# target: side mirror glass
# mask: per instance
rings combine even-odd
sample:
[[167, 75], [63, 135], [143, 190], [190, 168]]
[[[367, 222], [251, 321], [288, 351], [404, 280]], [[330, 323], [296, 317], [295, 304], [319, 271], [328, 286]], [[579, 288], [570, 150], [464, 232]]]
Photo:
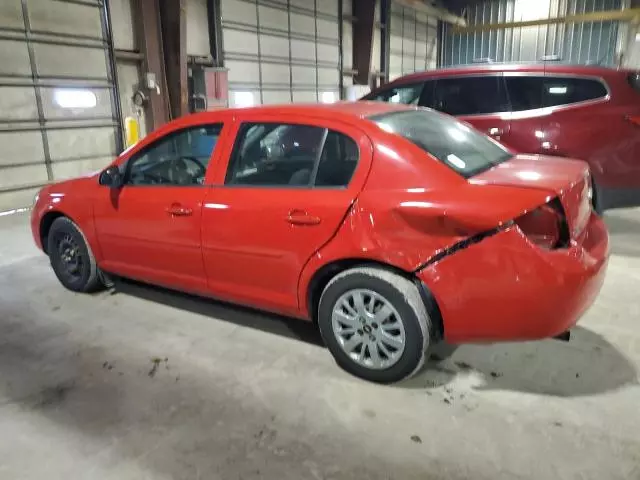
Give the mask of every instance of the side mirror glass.
[[123, 178], [118, 167], [112, 166], [102, 172], [99, 178], [99, 184], [111, 188], [120, 188], [123, 183]]

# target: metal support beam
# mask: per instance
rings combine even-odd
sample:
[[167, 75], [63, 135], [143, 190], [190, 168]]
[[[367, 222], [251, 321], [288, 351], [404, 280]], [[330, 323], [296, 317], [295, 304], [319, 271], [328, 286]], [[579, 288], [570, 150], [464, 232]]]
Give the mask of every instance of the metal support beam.
[[156, 129], [169, 120], [169, 112], [166, 85], [165, 81], [164, 58], [162, 48], [159, 5], [159, 0], [132, 0], [134, 26], [134, 30], [137, 34], [137, 43], [140, 47], [140, 51], [143, 56], [143, 75], [149, 73], [155, 75], [160, 88], [159, 92], [154, 89], [149, 89], [148, 94], [149, 99], [146, 112], [150, 130]]
[[557, 24], [580, 23], [607, 21], [628, 21], [637, 22], [640, 18], [640, 8], [632, 8], [628, 9], [601, 11], [559, 17], [534, 20], [487, 24], [470, 25], [465, 27], [455, 26], [451, 29], [451, 33], [468, 33], [526, 27], [535, 26]]
[[164, 62], [166, 74], [166, 89], [169, 98], [170, 116], [173, 119], [189, 114], [188, 89], [187, 55], [186, 48], [186, 0], [165, 0], [159, 3], [160, 10], [162, 45], [164, 56]]
[[369, 76], [371, 64], [373, 40], [373, 32], [375, 21], [375, 6], [376, 0], [352, 0], [352, 11], [357, 20], [353, 25], [353, 63], [354, 69], [358, 71], [354, 76], [354, 84], [369, 85], [370, 80]]

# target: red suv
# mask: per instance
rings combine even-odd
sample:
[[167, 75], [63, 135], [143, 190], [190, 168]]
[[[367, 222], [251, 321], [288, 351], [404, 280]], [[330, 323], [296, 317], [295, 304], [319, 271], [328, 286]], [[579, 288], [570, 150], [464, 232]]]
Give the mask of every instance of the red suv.
[[582, 66], [538, 64], [525, 65], [482, 64], [417, 73], [402, 77], [374, 91], [362, 99], [419, 105], [432, 108], [453, 115], [490, 135], [514, 151], [574, 158], [585, 160], [590, 166], [594, 183], [594, 208], [601, 212], [607, 208], [640, 204], [640, 76], [634, 71], [593, 66]]

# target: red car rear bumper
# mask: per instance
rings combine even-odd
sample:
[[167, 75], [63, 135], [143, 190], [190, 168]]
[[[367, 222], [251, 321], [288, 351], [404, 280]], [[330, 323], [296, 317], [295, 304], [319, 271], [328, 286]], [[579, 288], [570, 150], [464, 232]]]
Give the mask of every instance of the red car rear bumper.
[[595, 300], [603, 284], [609, 253], [609, 239], [605, 225], [599, 217], [592, 215], [580, 244], [574, 244], [568, 248], [548, 251], [534, 245], [514, 226], [465, 249], [451, 255], [419, 272], [418, 276], [428, 286], [438, 303], [443, 319], [445, 340], [452, 343], [530, 340], [553, 337], [572, 327]]

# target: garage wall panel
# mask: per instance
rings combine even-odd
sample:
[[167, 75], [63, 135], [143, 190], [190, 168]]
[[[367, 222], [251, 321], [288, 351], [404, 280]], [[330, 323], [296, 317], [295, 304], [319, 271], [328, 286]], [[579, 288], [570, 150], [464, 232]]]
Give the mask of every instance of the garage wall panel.
[[0, 123], [4, 123], [17, 120], [26, 120], [37, 121], [38, 117], [38, 112], [36, 100], [35, 91], [33, 87], [24, 87], [4, 86], [0, 88]]
[[64, 161], [71, 159], [98, 157], [113, 155], [115, 154], [115, 133], [113, 128], [105, 127], [89, 128], [60, 129], [50, 130], [48, 134], [49, 145], [51, 158], [53, 162]]
[[10, 76], [14, 75], [27, 76], [31, 75], [31, 69], [28, 50], [25, 41], [2, 40], [0, 43], [0, 68], [0, 75], [6, 75]]
[[391, 80], [400, 76], [415, 72], [436, 68], [438, 60], [438, 23], [437, 19], [398, 4], [393, 3], [391, 7], [389, 51], [389, 76]]
[[0, 3], [0, 27], [3, 27], [15, 29], [22, 29], [24, 25], [21, 2], [21, 0], [2, 0]]
[[40, 132], [36, 131], [21, 131], [19, 132], [0, 132], [0, 144], [2, 147], [2, 155], [0, 155], [0, 165], [10, 165], [15, 164], [18, 159], [20, 163], [36, 163], [40, 162], [44, 155], [43, 146]]
[[[221, 3], [223, 32], [223, 42], [225, 65], [229, 70], [230, 104], [274, 103], [278, 100], [295, 101], [300, 98], [306, 101], [320, 101], [325, 91], [337, 91], [339, 86], [338, 0], [225, 0]], [[252, 63], [257, 66], [251, 70], [246, 63]]]
[[85, 79], [94, 79], [107, 80], [107, 57], [104, 48], [89, 48], [83, 47], [54, 45], [34, 42], [33, 48], [38, 69], [38, 75], [44, 77], [56, 77], [60, 78], [77, 77]]
[[102, 29], [101, 24], [100, 9], [95, 6], [75, 3], [48, 1], [30, 1], [28, 4], [28, 11], [31, 31], [41, 33], [72, 34], [76, 36], [83, 36], [95, 39], [102, 39]]
[[58, 163], [54, 163], [52, 166], [53, 178], [59, 181], [79, 176], [88, 172], [97, 171], [103, 168], [105, 164], [107, 164], [113, 160], [113, 156], [109, 156], [105, 157], [101, 157], [77, 160]]
[[109, 4], [112, 23], [112, 29], [114, 48], [124, 50], [132, 51], [136, 49], [133, 22], [133, 11], [132, 0], [109, 0]]
[[188, 55], [199, 56], [208, 56], [210, 53], [210, 45], [208, 19], [206, 0], [187, 0], [186, 9], [186, 50]]
[[[54, 163], [59, 162], [68, 164], [65, 171], [74, 175], [86, 173], [88, 165], [94, 170], [107, 164], [117, 149], [119, 119], [115, 118], [115, 98], [113, 72], [110, 67], [109, 46], [103, 4], [100, 0], [69, 1], [57, 0], [1, 0], [0, 6], [0, 141], [4, 147], [0, 150], [0, 210], [18, 208], [30, 205], [34, 191], [43, 185], [59, 178], [54, 169]], [[93, 130], [85, 130], [88, 125], [98, 126], [106, 133], [101, 137]], [[82, 156], [96, 160], [91, 163], [76, 161]]]

